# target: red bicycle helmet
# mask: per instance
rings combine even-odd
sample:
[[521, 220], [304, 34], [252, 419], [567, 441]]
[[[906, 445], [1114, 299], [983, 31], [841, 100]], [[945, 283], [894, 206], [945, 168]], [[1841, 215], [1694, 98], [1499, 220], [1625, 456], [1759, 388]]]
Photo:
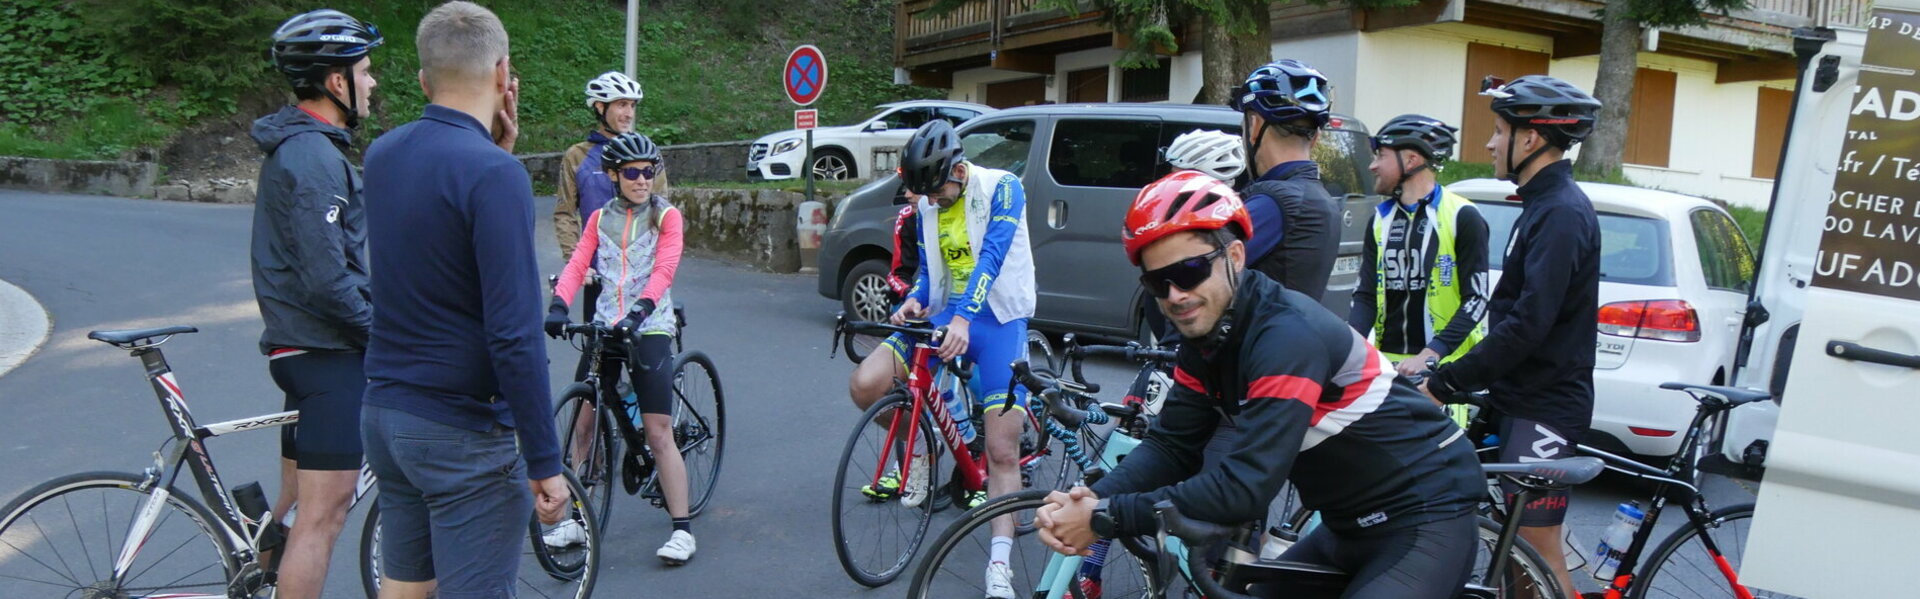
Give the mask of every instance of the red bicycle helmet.
[[1126, 251], [1131, 262], [1138, 267], [1142, 250], [1156, 241], [1177, 233], [1188, 231], [1209, 231], [1231, 226], [1237, 227], [1240, 237], [1243, 241], [1251, 239], [1252, 227], [1251, 220], [1240, 197], [1229, 185], [1196, 170], [1179, 170], [1143, 187], [1129, 209], [1122, 234]]

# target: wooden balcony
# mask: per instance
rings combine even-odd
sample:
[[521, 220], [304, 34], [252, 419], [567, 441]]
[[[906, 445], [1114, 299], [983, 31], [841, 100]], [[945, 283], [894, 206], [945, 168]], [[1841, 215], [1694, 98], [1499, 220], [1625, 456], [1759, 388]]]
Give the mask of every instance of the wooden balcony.
[[934, 0], [904, 0], [896, 7], [894, 53], [896, 66], [904, 67], [917, 74], [989, 65], [1010, 70], [1052, 73], [1052, 54], [1113, 43], [1111, 31], [1099, 21], [1103, 13], [1088, 7], [1077, 14], [1039, 7], [1039, 0], [973, 0], [946, 14], [933, 14]]

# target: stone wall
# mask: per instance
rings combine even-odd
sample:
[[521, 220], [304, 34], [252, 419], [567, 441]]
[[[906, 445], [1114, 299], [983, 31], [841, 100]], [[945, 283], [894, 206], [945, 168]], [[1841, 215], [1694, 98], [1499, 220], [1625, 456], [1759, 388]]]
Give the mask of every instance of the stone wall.
[[[797, 272], [801, 265], [796, 229], [799, 204], [807, 199], [803, 193], [760, 189], [747, 190], [700, 188], [678, 188], [668, 191], [668, 198], [685, 215], [688, 246], [742, 261], [762, 269], [777, 272]], [[831, 206], [837, 199], [820, 194], [819, 199]]]
[[105, 195], [123, 197], [151, 197], [154, 192], [154, 182], [158, 175], [158, 166], [151, 162], [57, 160], [0, 156], [0, 187], [58, 193]]

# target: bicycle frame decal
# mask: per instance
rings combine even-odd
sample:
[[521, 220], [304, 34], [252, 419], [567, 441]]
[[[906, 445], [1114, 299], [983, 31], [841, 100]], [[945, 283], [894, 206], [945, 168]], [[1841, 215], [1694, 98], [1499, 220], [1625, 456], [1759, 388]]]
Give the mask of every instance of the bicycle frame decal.
[[155, 522], [170, 496], [165, 487], [154, 488], [148, 499], [141, 507], [129, 528], [129, 534], [113, 567], [113, 580], [120, 580], [125, 576], [133, 561], [148, 540]]
[[202, 429], [204, 433], [196, 436], [211, 437], [258, 429], [295, 424], [299, 419], [299, 411], [287, 411], [267, 415], [205, 425]]

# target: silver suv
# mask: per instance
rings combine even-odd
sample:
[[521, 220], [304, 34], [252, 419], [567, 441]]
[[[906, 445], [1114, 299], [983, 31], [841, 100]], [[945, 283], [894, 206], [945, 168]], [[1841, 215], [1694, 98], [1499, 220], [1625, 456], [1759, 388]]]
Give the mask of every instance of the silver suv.
[[[1175, 136], [1199, 128], [1239, 133], [1241, 114], [1219, 106], [1119, 103], [1050, 105], [1015, 108], [972, 119], [958, 130], [969, 161], [1021, 175], [1027, 196], [1028, 223], [1038, 282], [1038, 306], [1031, 326], [1040, 330], [1144, 339], [1143, 311], [1153, 308], [1137, 281], [1139, 272], [1126, 260], [1119, 232], [1127, 209], [1140, 188], [1169, 171], [1159, 154]], [[818, 290], [824, 297], [841, 300], [849, 317], [876, 321], [888, 314], [885, 279], [892, 256], [892, 228], [898, 208], [893, 202], [900, 184], [897, 177], [889, 175], [857, 190], [839, 204], [820, 249]], [[1323, 304], [1343, 317], [1356, 284], [1367, 212], [1381, 198], [1371, 195], [1373, 177], [1366, 167], [1371, 158], [1367, 129], [1355, 119], [1336, 115], [1313, 152], [1329, 194], [1344, 199], [1342, 246]]]

